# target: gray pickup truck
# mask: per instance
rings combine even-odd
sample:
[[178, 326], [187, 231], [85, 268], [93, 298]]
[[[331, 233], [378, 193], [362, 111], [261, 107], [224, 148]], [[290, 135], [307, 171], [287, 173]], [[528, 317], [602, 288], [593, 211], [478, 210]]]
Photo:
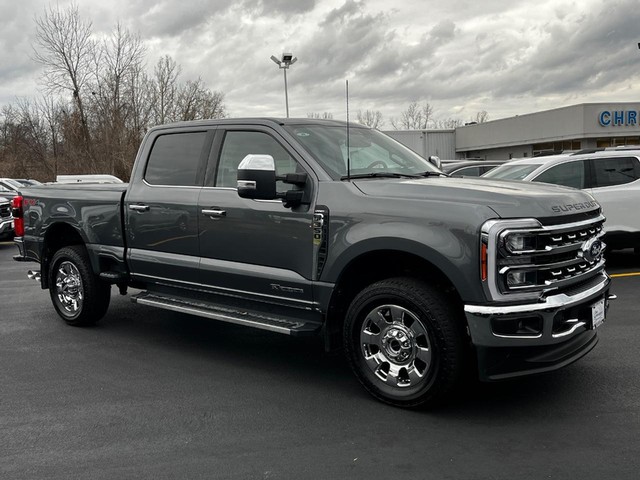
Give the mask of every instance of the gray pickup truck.
[[143, 290], [131, 298], [137, 303], [296, 336], [321, 334], [328, 350], [343, 347], [357, 379], [378, 399], [397, 406], [412, 407], [443, 401], [471, 370], [484, 382], [553, 370], [577, 360], [593, 348], [608, 307], [610, 280], [604, 269], [603, 214], [591, 196], [578, 190], [541, 184], [448, 177], [424, 159], [378, 131], [342, 122], [304, 119], [227, 119], [166, 125], [150, 129], [143, 141], [128, 185], [53, 185], [23, 189], [13, 202], [19, 261], [37, 261], [41, 268], [29, 272], [49, 292], [57, 313], [70, 325], [89, 325], [98, 321], [108, 309], [112, 284], [124, 295], [128, 287]]

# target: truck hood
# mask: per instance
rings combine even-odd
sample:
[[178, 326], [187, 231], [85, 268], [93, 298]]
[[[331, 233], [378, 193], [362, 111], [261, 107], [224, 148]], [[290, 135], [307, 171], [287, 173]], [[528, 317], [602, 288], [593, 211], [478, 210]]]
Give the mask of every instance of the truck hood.
[[570, 188], [540, 183], [472, 178], [435, 177], [420, 179], [395, 179], [391, 178], [359, 179], [353, 181], [356, 187], [365, 195], [383, 198], [400, 198], [430, 201], [453, 202], [488, 206], [503, 218], [516, 218], [529, 217], [540, 218], [584, 213], [599, 209], [599, 204], [586, 192]]

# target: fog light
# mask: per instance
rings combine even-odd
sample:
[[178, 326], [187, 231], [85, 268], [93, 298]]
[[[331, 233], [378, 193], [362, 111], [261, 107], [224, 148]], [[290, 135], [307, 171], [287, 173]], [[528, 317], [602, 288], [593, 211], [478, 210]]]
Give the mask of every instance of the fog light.
[[536, 281], [537, 275], [535, 271], [509, 271], [506, 276], [506, 282], [508, 287], [511, 288], [521, 287], [534, 286], [536, 285]]

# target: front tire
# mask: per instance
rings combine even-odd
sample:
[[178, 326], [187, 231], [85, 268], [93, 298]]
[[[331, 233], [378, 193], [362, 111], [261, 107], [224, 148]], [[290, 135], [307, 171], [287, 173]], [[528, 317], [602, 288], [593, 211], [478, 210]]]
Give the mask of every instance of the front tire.
[[86, 249], [82, 246], [69, 246], [59, 250], [54, 254], [49, 271], [49, 289], [52, 302], [57, 312], [66, 323], [73, 326], [86, 326], [95, 324], [106, 314], [110, 301], [110, 285], [103, 282], [93, 273]]
[[448, 299], [429, 284], [412, 278], [393, 278], [377, 282], [365, 288], [353, 300], [347, 312], [344, 333], [345, 350], [354, 373], [366, 389], [375, 397], [384, 402], [401, 407], [414, 407], [434, 405], [444, 400], [461, 382], [466, 364], [467, 349], [461, 314]]

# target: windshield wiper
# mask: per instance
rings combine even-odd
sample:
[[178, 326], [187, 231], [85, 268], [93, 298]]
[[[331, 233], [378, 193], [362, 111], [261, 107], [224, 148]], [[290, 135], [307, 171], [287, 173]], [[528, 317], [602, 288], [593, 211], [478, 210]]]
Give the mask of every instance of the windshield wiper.
[[356, 174], [352, 174], [349, 176], [342, 176], [341, 180], [353, 179], [364, 178], [418, 178], [422, 175], [400, 173], [394, 172], [372, 172]]

